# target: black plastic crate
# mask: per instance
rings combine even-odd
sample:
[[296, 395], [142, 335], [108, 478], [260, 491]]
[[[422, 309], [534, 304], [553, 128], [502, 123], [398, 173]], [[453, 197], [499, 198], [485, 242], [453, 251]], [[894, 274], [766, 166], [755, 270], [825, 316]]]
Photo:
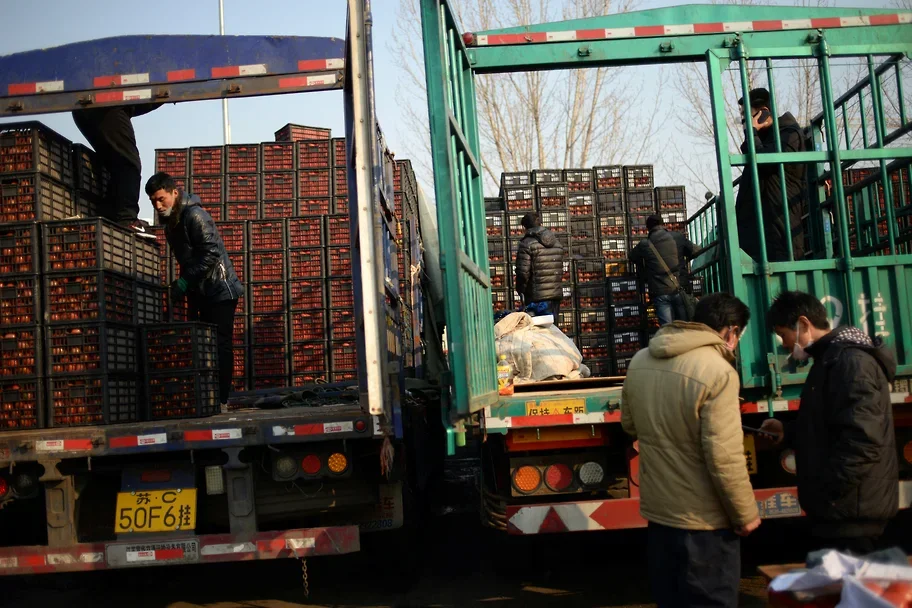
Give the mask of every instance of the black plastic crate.
[[37, 274], [40, 270], [40, 249], [39, 226], [36, 222], [26, 222], [24, 223], [0, 225], [0, 276], [15, 274]]
[[263, 170], [260, 161], [260, 146], [257, 144], [232, 144], [226, 146], [226, 169], [225, 173], [231, 174], [244, 173], [257, 173]]
[[220, 413], [218, 371], [200, 371], [154, 374], [146, 378], [146, 395], [148, 420], [162, 420], [205, 417]]
[[614, 259], [610, 260], [606, 260], [605, 267], [607, 276], [612, 278], [621, 277], [625, 277], [633, 272], [633, 265], [626, 259]]
[[598, 257], [587, 259], [577, 259], [573, 261], [573, 281], [580, 284], [600, 282], [605, 280], [606, 276], [605, 271], [605, 259]]
[[501, 180], [500, 185], [502, 190], [506, 188], [532, 185], [532, 174], [529, 172], [504, 172], [501, 176]]
[[568, 198], [568, 209], [571, 216], [593, 216], [596, 214], [595, 193], [591, 192], [571, 192]]
[[[286, 377], [286, 383], [289, 370], [289, 354], [285, 344], [277, 344], [273, 345], [255, 345], [250, 348], [251, 370], [251, 379], [256, 387], [263, 386], [258, 383], [258, 377], [270, 377], [275, 378]], [[271, 387], [275, 385], [270, 383]]]
[[20, 123], [9, 123], [0, 125], [0, 173], [38, 172], [69, 185], [74, 183], [73, 166], [70, 148], [72, 142], [40, 123], [35, 121]]
[[286, 280], [285, 255], [285, 251], [251, 251], [249, 254], [249, 281], [253, 282], [274, 281], [282, 281]]
[[[569, 234], [570, 230], [570, 218], [566, 209], [554, 209], [552, 210], [544, 210], [539, 214], [542, 221], [542, 227], [550, 230], [556, 234]], [[524, 216], [520, 216], [517, 223], [521, 232], [513, 231], [513, 217], [510, 218], [510, 227], [509, 236], [523, 236], [526, 230], [519, 224]]]
[[508, 263], [497, 263], [495, 264], [490, 264], [490, 276], [492, 288], [506, 288], [510, 287], [511, 283], [510, 279], [511, 275], [511, 265]]
[[224, 219], [227, 221], [239, 221], [260, 219], [261, 213], [259, 202], [228, 202], [225, 206], [225, 214]]
[[347, 169], [344, 167], [336, 167], [332, 170], [333, 174], [333, 196], [348, 196], [348, 178]]
[[614, 375], [619, 376], [626, 376], [627, 371], [632, 360], [632, 357], [620, 357], [615, 360]]
[[[311, 168], [327, 168], [333, 166], [331, 155], [332, 146], [330, 140], [309, 140], [295, 142], [296, 154], [297, 160], [295, 164], [296, 168], [304, 169]], [[262, 144], [265, 146], [269, 144]]]
[[49, 427], [61, 427], [114, 424], [139, 421], [141, 417], [140, 381], [136, 375], [104, 374], [93, 375], [61, 376], [48, 378], [48, 393]]
[[599, 233], [600, 237], [625, 237], [627, 233], [627, 224], [626, 215], [621, 214], [615, 215], [603, 215], [598, 217]]
[[511, 287], [504, 289], [492, 289], [492, 305], [495, 312], [507, 310], [511, 311], [515, 310], [521, 306], [521, 302], [518, 295]]
[[76, 190], [75, 195], [76, 215], [80, 217], [96, 217], [101, 215], [101, 208], [102, 204], [100, 198], [94, 195], [81, 190]]
[[575, 292], [577, 305], [576, 309], [605, 309], [607, 306], [607, 291], [605, 282], [587, 284], [578, 284], [575, 288]]
[[[191, 320], [191, 312], [188, 298], [183, 298], [173, 304], [170, 300], [167, 289], [163, 291], [162, 310], [163, 320], [171, 322], [187, 322]], [[193, 316], [196, 318], [195, 311]]]
[[564, 178], [563, 171], [559, 169], [537, 169], [532, 172], [533, 182], [535, 184], [558, 184], [564, 182]]
[[578, 332], [580, 335], [593, 334], [600, 334], [610, 332], [610, 327], [607, 312], [604, 310], [581, 310], [577, 311], [578, 317]]
[[74, 172], [74, 187], [78, 190], [99, 199], [106, 195], [111, 178], [110, 173], [103, 165], [95, 152], [91, 149], [81, 144], [73, 144], [72, 149]]
[[328, 307], [334, 309], [350, 309], [354, 307], [353, 288], [351, 278], [332, 278], [327, 281], [327, 295]]
[[487, 211], [485, 215], [487, 237], [502, 237], [506, 236], [506, 214], [502, 211]]
[[189, 148], [182, 148], [178, 149], [155, 149], [155, 171], [167, 173], [173, 177], [178, 176], [186, 176], [190, 174], [189, 163]]
[[346, 166], [346, 158], [347, 152], [346, 139], [344, 138], [332, 138], [331, 142], [332, 146], [332, 166]]
[[287, 245], [285, 237], [285, 222], [282, 220], [258, 220], [249, 222], [249, 249], [251, 252], [258, 251], [285, 250]]
[[291, 249], [287, 251], [289, 275], [291, 279], [314, 278], [321, 278], [326, 276], [327, 265], [326, 262], [326, 249], [322, 248], [313, 247], [311, 248]]
[[[523, 238], [517, 237], [512, 237], [507, 240], [507, 259], [511, 262], [515, 261], [518, 252], [518, 248]], [[569, 235], [560, 235], [568, 238], [569, 238]]]
[[329, 343], [330, 371], [342, 370], [346, 371], [357, 369], [358, 365], [358, 359], [357, 346], [354, 340], [346, 340], [342, 341], [333, 341]]
[[502, 212], [506, 210], [503, 198], [499, 197], [485, 197], [484, 200], [485, 212]]
[[261, 211], [260, 213], [261, 219], [286, 219], [294, 216], [295, 200], [282, 201], [272, 200], [266, 200], [261, 203]]
[[333, 196], [332, 179], [332, 169], [300, 169], [298, 172], [298, 196], [302, 198], [324, 198], [328, 199]]
[[638, 280], [634, 277], [621, 277], [619, 278], [609, 278], [607, 283], [608, 289], [609, 303], [613, 305], [639, 302], [643, 291], [642, 287]]
[[38, 325], [26, 325], [28, 326], [5, 327], [0, 335], [0, 379], [5, 380], [17, 377], [34, 377], [43, 375], [43, 356], [42, 327]]
[[190, 175], [194, 176], [199, 175], [220, 175], [226, 173], [225, 169], [224, 148], [221, 146], [190, 147]]
[[42, 288], [41, 277], [37, 275], [0, 278], [0, 326], [36, 324], [42, 322], [41, 292]]
[[333, 309], [327, 312], [328, 318], [329, 338], [334, 341], [341, 340], [355, 340], [355, 315], [353, 309]]
[[568, 204], [569, 191], [566, 183], [550, 183], [535, 186], [536, 197], [540, 208], [543, 210], [550, 208], [566, 208]]
[[223, 205], [225, 199], [224, 186], [225, 183], [222, 175], [196, 175], [190, 178], [190, 192], [198, 196], [203, 207], [212, 214], [211, 209], [218, 208]]
[[261, 170], [265, 172], [288, 171], [292, 172], [296, 169], [295, 156], [295, 142], [265, 142], [260, 144], [260, 149], [261, 159], [260, 164]]
[[47, 361], [48, 367], [47, 371], [50, 376], [67, 375], [82, 375], [98, 373], [124, 373], [133, 374], [138, 371], [138, 341], [135, 326], [110, 323], [88, 323], [48, 326], [45, 331]]
[[623, 190], [611, 190], [609, 191], [602, 191], [596, 192], [596, 207], [597, 215], [609, 215], [622, 214], [626, 213], [626, 206], [624, 194]]
[[575, 259], [587, 259], [597, 257], [600, 253], [600, 243], [598, 239], [593, 239], [589, 240], [577, 240], [572, 243], [571, 249], [569, 252], [573, 257]]
[[228, 252], [228, 256], [233, 268], [241, 283], [247, 283], [247, 264], [248, 258], [246, 253], [242, 252]]
[[652, 190], [654, 187], [654, 172], [653, 165], [630, 165], [623, 167], [624, 173], [624, 188], [627, 190], [645, 189]]
[[226, 178], [225, 200], [229, 203], [239, 203], [243, 202], [254, 203], [260, 201], [260, 174], [229, 174]]
[[506, 262], [510, 261], [507, 257], [507, 241], [503, 238], [487, 238], [488, 258], [491, 263]]
[[317, 278], [315, 279], [302, 279], [289, 281], [289, 310], [294, 311], [309, 311], [323, 309], [327, 307], [327, 296], [325, 291], [323, 278]]
[[562, 307], [555, 322], [556, 326], [566, 335], [576, 335], [579, 333], [577, 313], [576, 309], [565, 309]]
[[593, 168], [595, 187], [597, 191], [624, 189], [623, 167], [619, 165], [615, 166], [598, 166]]
[[628, 213], [633, 214], [652, 214], [656, 213], [655, 194], [653, 190], [641, 190], [633, 191], [629, 190], [625, 192], [625, 200]]
[[194, 322], [192, 323], [174, 323], [158, 325], [147, 325], [140, 328], [142, 339], [142, 348], [145, 355], [145, 368], [148, 375], [178, 371], [201, 370], [210, 370], [218, 368], [217, 329], [213, 324]]
[[591, 192], [593, 189], [593, 174], [592, 170], [586, 169], [565, 169], [563, 173], [563, 181], [567, 183], [570, 192]]
[[45, 402], [44, 379], [35, 377], [10, 380], [0, 380], [0, 429], [31, 429], [38, 428], [44, 425]]
[[687, 215], [686, 211], [669, 211], [660, 211], [659, 214], [668, 229], [668, 225], [678, 225], [678, 226], [686, 224], [687, 220]]
[[44, 316], [46, 322], [53, 324], [57, 323], [102, 321], [132, 324], [136, 322], [136, 280], [108, 271], [91, 271], [87, 272], [70, 272], [43, 276]]
[[[246, 346], [233, 348], [233, 372], [231, 390], [233, 392], [246, 392], [249, 388], [248, 350]], [[229, 410], [237, 408], [229, 406]]]
[[535, 189], [531, 186], [522, 186], [520, 187], [504, 187], [502, 194], [502, 198], [504, 206], [507, 211], [518, 211], [529, 212], [534, 211], [536, 207], [535, 200]]
[[286, 220], [288, 244], [288, 248], [320, 247], [324, 245], [323, 223], [322, 219], [305, 217], [303, 218], [291, 218]]
[[286, 287], [287, 283], [282, 281], [273, 281], [271, 282], [254, 282], [248, 284], [250, 309], [250, 312], [256, 314], [266, 314], [283, 313], [287, 310], [286, 291]]
[[273, 376], [257, 375], [251, 376], [251, 390], [256, 390], [282, 388], [287, 387], [289, 382], [289, 376], [286, 374]]
[[686, 213], [686, 197], [685, 186], [670, 186], [666, 187], [655, 187], [655, 197], [659, 211], [682, 211]]
[[582, 357], [584, 363], [588, 360], [602, 359], [611, 357], [612, 349], [612, 335], [608, 333], [594, 334], [586, 334], [581, 330], [579, 337], [579, 347]]
[[642, 331], [626, 330], [626, 331], [614, 332], [611, 337], [613, 346], [612, 355], [615, 359], [620, 359], [626, 357], [631, 357], [645, 346]]
[[262, 174], [262, 200], [267, 201], [289, 201], [296, 199], [296, 191], [295, 184], [296, 180], [294, 171], [286, 172], [267, 172]]
[[224, 245], [227, 252], [231, 253], [248, 251], [248, 246], [247, 238], [248, 232], [248, 223], [244, 221], [219, 221], [217, 226]]
[[649, 231], [647, 227], [647, 220], [652, 214], [632, 214], [628, 214], [628, 235], [633, 239], [638, 240], [648, 237]]
[[571, 240], [575, 246], [576, 241], [588, 241], [597, 242], [598, 235], [595, 217], [591, 216], [586, 217], [578, 216], [570, 217], [570, 230]]
[[134, 259], [134, 265], [136, 277], [138, 280], [153, 284], [162, 285], [167, 278], [161, 276], [161, 268], [162, 254], [166, 253], [158, 242], [144, 237], [139, 237], [135, 235], [131, 237], [133, 241]]
[[640, 329], [645, 319], [643, 308], [639, 303], [634, 304], [618, 305], [612, 305], [610, 309], [612, 318], [612, 331], [623, 331]]
[[327, 272], [329, 277], [340, 277], [352, 275], [352, 256], [351, 248], [347, 246], [341, 247], [335, 246], [326, 248], [327, 264]]
[[331, 129], [316, 127], [288, 123], [274, 133], [276, 141], [297, 141], [315, 139], [322, 139], [329, 140], [331, 136]]
[[283, 345], [287, 343], [287, 315], [284, 313], [276, 314], [256, 314], [250, 315], [249, 334], [250, 338], [249, 341], [252, 346], [271, 345]]
[[325, 217], [325, 225], [324, 232], [326, 236], [326, 246], [348, 246], [351, 241], [351, 237], [350, 230], [351, 220], [348, 215], [336, 214], [338, 215], [330, 215]]
[[602, 255], [609, 260], [628, 260], [628, 242], [626, 237], [603, 237], [600, 239]]
[[289, 320], [290, 334], [289, 338], [290, 342], [294, 343], [306, 341], [314, 341], [325, 340], [328, 335], [327, 325], [328, 311], [322, 310], [308, 310], [306, 311], [298, 311], [289, 315]]
[[62, 220], [74, 216], [76, 212], [76, 204], [73, 192], [70, 187], [38, 173], [33, 172], [24, 174], [0, 175], [0, 224], [33, 221], [47, 221]]
[[506, 212], [506, 226], [508, 238], [520, 238], [525, 235], [526, 229], [522, 224], [522, 221], [526, 214], [526, 212], [518, 211], [520, 212]]
[[168, 288], [166, 287], [137, 282], [136, 289], [136, 322], [140, 325], [162, 323], [167, 321], [164, 314], [163, 300], [167, 298], [168, 294]]
[[350, 212], [350, 205], [348, 196], [337, 196], [332, 198], [332, 205], [331, 212], [334, 214], [343, 214], [348, 215]]
[[615, 363], [613, 359], [609, 358], [601, 358], [599, 359], [594, 359], [584, 360], [583, 363], [590, 369], [590, 377], [600, 378], [598, 377], [609, 377], [613, 375]]
[[[395, 192], [404, 192], [413, 188], [414, 176], [410, 161], [406, 159], [407, 160], [393, 161], [393, 188]], [[346, 164], [344, 163], [336, 163], [336, 166], [343, 166]]]
[[327, 341], [319, 340], [294, 343], [291, 349], [291, 373], [296, 376], [303, 376], [308, 378], [311, 382], [303, 382], [304, 378], [300, 378], [304, 384], [328, 379], [329, 363]]

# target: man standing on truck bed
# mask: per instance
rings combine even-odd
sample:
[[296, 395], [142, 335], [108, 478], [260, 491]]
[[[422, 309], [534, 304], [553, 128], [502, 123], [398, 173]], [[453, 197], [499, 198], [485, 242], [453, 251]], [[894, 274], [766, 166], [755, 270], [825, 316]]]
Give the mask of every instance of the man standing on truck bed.
[[[783, 208], [779, 166], [774, 164], [757, 165], [762, 217], [768, 261], [774, 262], [789, 261], [787, 243], [791, 238], [794, 260], [803, 258], [804, 241], [802, 232], [801, 217], [805, 204], [805, 166], [801, 164], [785, 164], [784, 169], [788, 207], [788, 220]], [[736, 215], [740, 247], [754, 260], [760, 259], [760, 222], [757, 216], [750, 171], [745, 165], [736, 199]], [[770, 109], [770, 94], [765, 88], [756, 88], [749, 92], [749, 115], [750, 127], [745, 135], [753, 138], [757, 154], [776, 153], [774, 124]], [[805, 151], [803, 131], [794, 117], [788, 111], [778, 119], [781, 148], [782, 153]], [[743, 120], [748, 121], [742, 98], [739, 103]], [[741, 146], [742, 153], [748, 153], [748, 144], [746, 140]]]
[[214, 221], [208, 212], [201, 206], [199, 197], [179, 191], [173, 178], [165, 173], [157, 173], [148, 180], [145, 190], [165, 226], [165, 235], [180, 269], [180, 276], [169, 286], [172, 304], [185, 296], [189, 298], [191, 317], [217, 326], [219, 373], [219, 393], [222, 410], [226, 411], [233, 373], [233, 341], [234, 319], [238, 301], [243, 292], [243, 287], [236, 274]]
[[638, 265], [646, 275], [650, 298], [654, 302], [659, 323], [663, 325], [680, 320], [687, 321], [685, 302], [680, 292], [684, 278], [687, 273], [687, 260], [696, 256], [700, 248], [679, 232], [665, 230], [663, 217], [651, 214], [645, 222], [649, 233], [647, 238], [638, 243], [629, 256], [630, 261]]
[[750, 318], [750, 311], [742, 301], [724, 292], [705, 296], [696, 306], [694, 322], [676, 321], [661, 328], [645, 349], [640, 351], [630, 363], [622, 394], [622, 428], [637, 442], [640, 459], [640, 513], [648, 522], [648, 567], [652, 591], [659, 608], [678, 606], [737, 606], [740, 571], [740, 540], [761, 525], [757, 505], [750, 482], [744, 453], [739, 400], [740, 380], [733, 364], [733, 353]]
[[782, 338], [784, 347], [800, 362], [813, 356], [814, 362], [802, 391], [797, 420], [784, 424], [775, 418], [764, 421], [761, 429], [780, 435], [777, 443], [793, 447], [795, 451], [800, 505], [807, 515], [811, 531], [821, 548], [834, 548], [864, 555], [873, 551], [888, 522], [898, 511], [898, 463], [890, 391], [896, 368], [894, 355], [856, 327], [844, 326], [831, 330], [824, 307], [814, 295], [790, 290], [779, 295], [768, 312], [768, 324]]
[[527, 231], [518, 246], [516, 260], [516, 290], [523, 298], [523, 304], [528, 305], [534, 302], [550, 302], [550, 313], [554, 315], [556, 323], [563, 294], [563, 268], [564, 252], [555, 235], [552, 231], [543, 227], [540, 216], [535, 213], [527, 213], [520, 222]]

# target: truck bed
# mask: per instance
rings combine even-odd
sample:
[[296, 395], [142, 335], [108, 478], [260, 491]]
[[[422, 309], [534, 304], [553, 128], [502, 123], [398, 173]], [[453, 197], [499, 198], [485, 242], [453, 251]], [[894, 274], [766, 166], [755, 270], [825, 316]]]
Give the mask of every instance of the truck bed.
[[506, 432], [508, 428], [568, 425], [566, 424], [596, 424], [620, 421], [620, 401], [623, 377], [617, 378], [597, 378], [544, 382], [516, 385], [514, 395], [501, 397], [496, 405], [485, 409], [485, 427], [488, 432]]
[[243, 409], [204, 418], [141, 422], [100, 426], [0, 431], [0, 465], [6, 463], [61, 458], [103, 456], [247, 446], [293, 442], [318, 441], [330, 436], [334, 439], [370, 438], [376, 430], [371, 417], [363, 411], [358, 402], [339, 402], [320, 405], [271, 409]]

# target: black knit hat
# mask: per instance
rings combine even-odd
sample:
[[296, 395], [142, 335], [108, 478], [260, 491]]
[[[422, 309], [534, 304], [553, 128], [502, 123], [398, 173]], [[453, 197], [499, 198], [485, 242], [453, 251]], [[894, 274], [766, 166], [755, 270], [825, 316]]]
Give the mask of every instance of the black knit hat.
[[[750, 106], [753, 107], [766, 106], [768, 107], [770, 103], [770, 95], [768, 90], [764, 88], [754, 88], [749, 93]], [[738, 101], [738, 105], [743, 105], [743, 96]]]
[[658, 215], [650, 215], [646, 220], [646, 226], [649, 231], [658, 226], [664, 225], [664, 221], [662, 217]]

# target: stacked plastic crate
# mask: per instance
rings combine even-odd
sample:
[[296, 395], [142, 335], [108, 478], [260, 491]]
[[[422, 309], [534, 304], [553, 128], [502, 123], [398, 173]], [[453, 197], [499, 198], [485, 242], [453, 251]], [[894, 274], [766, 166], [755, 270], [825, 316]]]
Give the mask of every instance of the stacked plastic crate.
[[223, 150], [225, 173], [223, 181], [224, 185], [224, 219], [233, 221], [254, 220], [262, 218], [260, 183], [261, 174], [260, 149], [259, 144], [228, 144]]
[[[250, 310], [253, 303], [249, 297], [239, 298], [238, 306], [236, 310], [233, 337], [233, 362], [234, 370], [232, 378], [232, 387], [234, 391], [243, 391], [249, 389], [249, 348], [250, 344], [249, 333]], [[249, 275], [247, 268], [249, 245], [248, 236], [249, 222], [243, 221], [226, 220], [217, 223], [218, 230], [235, 272], [245, 287], [249, 289], [248, 284]]]
[[593, 180], [595, 191], [596, 214], [598, 223], [600, 244], [600, 255], [607, 261], [606, 274], [610, 276], [625, 276], [631, 271], [628, 267], [627, 213], [624, 195], [623, 167], [619, 165], [597, 166], [593, 168]]
[[218, 360], [216, 326], [202, 323], [179, 323], [160, 325], [149, 325], [141, 328], [141, 344], [144, 355], [145, 401], [145, 420], [163, 420], [179, 418], [191, 418], [211, 415], [219, 412], [218, 389]]

